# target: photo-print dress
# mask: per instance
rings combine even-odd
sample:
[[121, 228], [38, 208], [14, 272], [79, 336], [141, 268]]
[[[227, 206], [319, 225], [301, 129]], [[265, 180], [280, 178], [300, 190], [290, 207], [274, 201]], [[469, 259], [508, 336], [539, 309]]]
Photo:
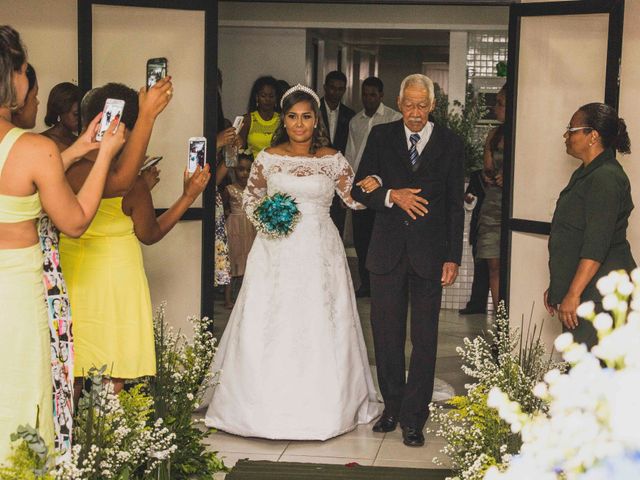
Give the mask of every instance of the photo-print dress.
[[218, 349], [212, 369], [222, 372], [212, 395], [205, 420], [206, 425], [237, 435], [290, 440], [323, 440], [339, 435], [371, 421], [381, 413], [383, 406], [378, 400], [372, 378], [344, 247], [339, 234], [328, 213], [335, 191], [352, 210], [365, 208], [350, 197], [354, 171], [340, 153], [316, 158], [283, 156], [262, 151], [253, 163], [249, 180], [243, 195], [243, 204], [249, 218], [265, 196], [279, 192], [293, 196], [302, 215], [289, 237], [277, 239], [258, 233], [248, 257], [243, 284]]

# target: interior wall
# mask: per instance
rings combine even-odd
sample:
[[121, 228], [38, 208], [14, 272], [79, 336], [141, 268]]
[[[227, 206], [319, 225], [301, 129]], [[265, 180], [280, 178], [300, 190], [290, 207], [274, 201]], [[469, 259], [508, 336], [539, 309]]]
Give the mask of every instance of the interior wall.
[[[93, 7], [93, 85], [97, 86], [114, 81], [126, 84], [137, 90], [146, 84], [146, 59], [165, 56], [168, 61], [168, 72], [172, 77], [175, 92], [172, 101], [157, 120], [148, 150], [149, 155], [161, 155], [165, 158], [160, 162], [161, 180], [152, 192], [156, 208], [168, 208], [183, 192], [183, 173], [186, 166], [188, 137], [203, 135], [204, 75], [204, 13], [199, 11], [172, 10], [98, 5]], [[188, 333], [187, 315], [199, 314], [200, 305], [201, 221], [179, 223], [165, 238], [155, 245], [143, 248], [144, 261], [151, 292], [152, 302], [155, 308], [163, 301], [167, 301], [167, 321]], [[200, 200], [194, 206], [202, 205]]]
[[[246, 113], [249, 96], [253, 82], [261, 75], [271, 75], [278, 79], [284, 79], [290, 84], [305, 83], [306, 53], [306, 30], [299, 28], [221, 27], [219, 28], [218, 65], [223, 75], [222, 101], [225, 117], [233, 121], [234, 116]], [[251, 11], [243, 6], [244, 11]], [[220, 7], [226, 4], [221, 3]]]
[[[39, 86], [38, 96], [40, 103], [35, 131], [40, 132], [48, 128], [43, 124], [49, 92], [54, 85], [63, 82], [77, 83], [78, 74], [77, 39], [77, 0], [22, 0], [18, 2], [9, 0], [0, 0], [0, 23], [10, 25], [20, 33], [23, 42], [27, 48], [28, 60], [36, 70]], [[42, 15], [46, 11], [46, 19]]]

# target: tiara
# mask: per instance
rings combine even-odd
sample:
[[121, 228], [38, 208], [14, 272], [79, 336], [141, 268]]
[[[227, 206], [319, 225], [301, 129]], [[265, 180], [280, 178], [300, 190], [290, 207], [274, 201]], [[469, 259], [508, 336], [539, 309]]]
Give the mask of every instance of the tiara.
[[306, 93], [313, 97], [319, 108], [320, 106], [320, 100], [318, 96], [312, 89], [308, 87], [298, 83], [292, 87], [287, 90], [283, 95], [281, 99], [280, 104], [281, 108], [283, 108], [284, 99], [293, 93], [299, 91]]

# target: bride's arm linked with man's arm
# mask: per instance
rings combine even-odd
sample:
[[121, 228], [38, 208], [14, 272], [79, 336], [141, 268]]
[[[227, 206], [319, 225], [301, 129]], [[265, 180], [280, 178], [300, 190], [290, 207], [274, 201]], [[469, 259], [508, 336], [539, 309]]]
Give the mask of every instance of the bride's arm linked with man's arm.
[[[335, 190], [342, 200], [350, 209], [357, 210], [362, 210], [368, 207], [353, 198], [352, 193], [355, 175], [351, 166], [343, 155], [338, 155], [339, 161], [338, 169], [339, 171], [335, 179]], [[376, 177], [368, 177], [361, 180], [357, 185], [360, 189], [364, 189], [370, 193], [377, 189], [381, 186], [381, 181]]]

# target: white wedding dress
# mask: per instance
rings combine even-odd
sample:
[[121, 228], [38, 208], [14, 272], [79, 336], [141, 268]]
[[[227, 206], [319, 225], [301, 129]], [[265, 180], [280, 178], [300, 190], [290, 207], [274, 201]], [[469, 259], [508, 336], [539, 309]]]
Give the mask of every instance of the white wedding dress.
[[383, 405], [378, 400], [371, 374], [344, 248], [338, 232], [329, 216], [329, 210], [335, 190], [350, 208], [365, 208], [349, 196], [353, 180], [353, 171], [341, 153], [319, 158], [281, 156], [262, 151], [255, 160], [242, 202], [249, 217], [264, 196], [279, 192], [290, 194], [296, 201], [302, 216], [291, 234], [284, 239], [272, 239], [258, 233], [249, 255], [243, 285], [216, 354], [212, 370], [221, 372], [206, 414], [205, 425], [236, 435], [291, 440], [324, 440], [354, 429], [359, 424], [368, 423], [382, 413]]

